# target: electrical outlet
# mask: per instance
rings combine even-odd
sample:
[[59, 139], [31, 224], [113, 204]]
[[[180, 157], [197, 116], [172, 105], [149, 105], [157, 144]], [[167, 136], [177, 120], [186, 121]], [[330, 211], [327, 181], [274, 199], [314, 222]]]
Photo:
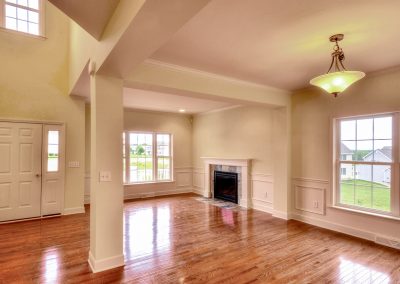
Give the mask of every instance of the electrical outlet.
[[99, 181], [102, 182], [110, 182], [112, 181], [111, 176], [111, 172], [109, 171], [100, 171], [99, 177]]
[[319, 206], [318, 201], [314, 201], [313, 206], [314, 204], [314, 208], [318, 208]]

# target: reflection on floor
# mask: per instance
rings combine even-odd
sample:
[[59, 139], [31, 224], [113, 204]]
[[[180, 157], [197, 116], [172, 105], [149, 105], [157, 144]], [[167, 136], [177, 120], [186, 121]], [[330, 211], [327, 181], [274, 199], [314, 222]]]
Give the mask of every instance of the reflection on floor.
[[268, 214], [252, 210], [235, 210], [215, 206], [196, 200], [193, 195], [156, 198], [125, 203], [124, 226], [124, 245], [126, 266], [95, 274], [90, 272], [87, 262], [89, 241], [89, 213], [51, 219], [4, 225], [0, 225], [0, 283], [86, 283], [118, 283], [122, 282], [139, 283], [301, 283], [400, 283], [400, 252], [362, 240], [318, 228], [295, 221], [288, 222], [275, 218]]

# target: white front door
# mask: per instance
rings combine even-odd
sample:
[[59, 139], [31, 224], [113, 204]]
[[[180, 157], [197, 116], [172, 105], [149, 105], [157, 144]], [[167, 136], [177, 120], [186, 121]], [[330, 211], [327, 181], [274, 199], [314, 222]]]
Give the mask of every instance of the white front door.
[[0, 122], [0, 221], [37, 217], [41, 215], [41, 165], [42, 157], [41, 153], [42, 145], [42, 124]]

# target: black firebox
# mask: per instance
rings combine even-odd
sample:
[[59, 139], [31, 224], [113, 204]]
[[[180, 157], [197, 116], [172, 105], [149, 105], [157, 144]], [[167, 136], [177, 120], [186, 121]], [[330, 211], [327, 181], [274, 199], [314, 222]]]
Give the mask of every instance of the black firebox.
[[218, 171], [214, 171], [214, 198], [216, 198], [236, 203], [237, 205], [238, 201], [238, 175], [237, 173]]

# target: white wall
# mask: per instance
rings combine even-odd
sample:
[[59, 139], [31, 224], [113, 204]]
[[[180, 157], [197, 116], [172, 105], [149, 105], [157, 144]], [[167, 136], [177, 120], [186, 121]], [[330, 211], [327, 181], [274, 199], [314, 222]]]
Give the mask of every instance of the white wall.
[[[294, 193], [298, 195], [293, 210], [293, 216], [297, 219], [373, 240], [377, 234], [400, 239], [400, 221], [387, 219], [335, 209], [330, 207], [332, 203], [332, 129], [331, 125], [333, 117], [341, 117], [395, 111], [400, 111], [400, 71], [393, 70], [384, 73], [369, 75], [336, 98], [315, 88], [311, 88], [296, 92], [292, 98], [292, 165], [293, 187]], [[321, 207], [315, 209], [312, 200], [317, 200]]]

